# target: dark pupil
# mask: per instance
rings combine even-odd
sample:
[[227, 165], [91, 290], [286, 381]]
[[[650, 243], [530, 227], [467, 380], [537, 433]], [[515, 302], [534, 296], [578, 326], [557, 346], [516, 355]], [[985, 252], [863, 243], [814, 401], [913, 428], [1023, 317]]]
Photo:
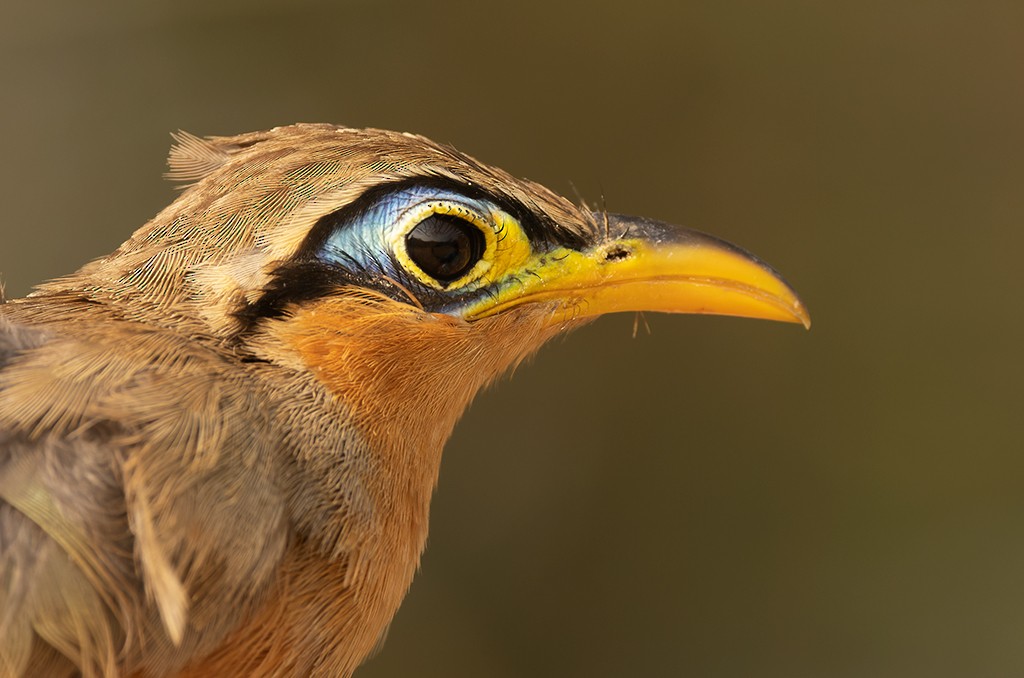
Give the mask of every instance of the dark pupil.
[[485, 240], [483, 234], [478, 227], [461, 218], [445, 214], [432, 214], [415, 226], [406, 237], [406, 245], [409, 256], [425, 273], [442, 283], [451, 282], [465, 275], [477, 262], [482, 256], [485, 246]]

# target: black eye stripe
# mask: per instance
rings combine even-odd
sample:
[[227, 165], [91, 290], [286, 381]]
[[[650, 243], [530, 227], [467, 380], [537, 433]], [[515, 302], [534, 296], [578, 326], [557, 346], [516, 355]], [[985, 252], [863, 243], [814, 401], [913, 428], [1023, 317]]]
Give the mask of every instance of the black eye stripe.
[[[346, 286], [362, 286], [377, 290], [395, 299], [406, 300], [408, 295], [404, 288], [396, 287], [388, 276], [361, 266], [357, 261], [333, 261], [323, 257], [323, 248], [333, 233], [357, 222], [364, 213], [389, 195], [414, 187], [428, 187], [462, 196], [467, 199], [490, 202], [513, 217], [520, 225], [528, 240], [537, 247], [543, 247], [545, 243], [554, 243], [579, 250], [590, 242], [586, 234], [570, 228], [563, 228], [542, 211], [531, 209], [507, 193], [489, 191], [469, 182], [430, 176], [398, 180], [371, 187], [350, 203], [319, 218], [295, 253], [276, 267], [271, 280], [256, 301], [243, 303], [236, 313], [242, 323], [239, 337], [251, 331], [264, 319], [282, 317], [290, 305], [301, 304], [327, 296]], [[419, 288], [417, 295], [428, 309], [442, 310], [467, 292], [449, 290], [444, 282], [439, 281], [441, 289]], [[405, 284], [415, 286], [417, 282], [399, 277]], [[393, 265], [401, 269], [401, 264], [394, 260]]]
[[483, 255], [486, 247], [486, 238], [477, 225], [455, 215], [434, 213], [421, 220], [406, 236], [406, 250], [411, 260], [426, 274], [441, 283], [449, 283], [460, 278], [470, 271]]

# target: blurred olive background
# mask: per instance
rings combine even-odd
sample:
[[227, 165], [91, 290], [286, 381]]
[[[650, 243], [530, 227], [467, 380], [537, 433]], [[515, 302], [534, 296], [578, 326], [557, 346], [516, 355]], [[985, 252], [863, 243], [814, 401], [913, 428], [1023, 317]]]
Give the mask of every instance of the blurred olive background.
[[700, 228], [742, 244], [779, 268], [809, 303], [814, 328], [733, 319], [659, 316], [607, 318], [544, 350], [509, 381], [477, 399], [446, 452], [424, 565], [380, 655], [358, 672], [361, 678], [405, 676], [700, 676], [871, 677], [1024, 675], [1024, 272], [1024, 5], [1018, 1], [811, 0], [569, 3], [281, 2], [62, 2], [7, 4], [0, 25], [2, 235], [0, 264], [10, 297], [111, 250], [177, 194], [161, 177], [172, 130], [224, 135], [298, 121], [324, 121], [416, 131], [591, 203]]

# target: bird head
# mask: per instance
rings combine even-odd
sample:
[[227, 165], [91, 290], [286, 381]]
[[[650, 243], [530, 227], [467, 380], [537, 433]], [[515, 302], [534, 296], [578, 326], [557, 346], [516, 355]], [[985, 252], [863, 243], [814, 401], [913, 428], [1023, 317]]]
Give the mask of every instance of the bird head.
[[170, 178], [191, 183], [183, 195], [110, 256], [82, 269], [73, 279], [73, 289], [107, 290], [130, 315], [233, 346], [243, 355], [313, 375], [346, 404], [369, 438], [416, 434], [419, 444], [439, 448], [475, 392], [556, 335], [605, 313], [629, 311], [724, 314], [810, 324], [808, 313], [792, 289], [768, 266], [743, 250], [711, 236], [647, 219], [592, 211], [575, 205], [537, 184], [516, 178], [447, 147], [415, 135], [321, 125], [296, 125], [247, 135], [201, 139], [180, 133], [170, 155]]

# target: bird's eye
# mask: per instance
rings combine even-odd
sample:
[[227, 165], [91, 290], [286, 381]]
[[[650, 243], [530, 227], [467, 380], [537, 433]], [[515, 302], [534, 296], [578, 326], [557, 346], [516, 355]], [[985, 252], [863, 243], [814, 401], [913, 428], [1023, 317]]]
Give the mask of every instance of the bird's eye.
[[413, 227], [406, 236], [406, 249], [411, 260], [425, 273], [441, 283], [449, 283], [460, 278], [470, 271], [483, 255], [486, 248], [486, 239], [480, 228], [472, 223], [454, 215], [439, 213], [432, 213]]

